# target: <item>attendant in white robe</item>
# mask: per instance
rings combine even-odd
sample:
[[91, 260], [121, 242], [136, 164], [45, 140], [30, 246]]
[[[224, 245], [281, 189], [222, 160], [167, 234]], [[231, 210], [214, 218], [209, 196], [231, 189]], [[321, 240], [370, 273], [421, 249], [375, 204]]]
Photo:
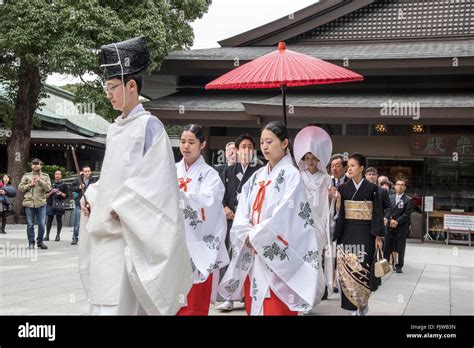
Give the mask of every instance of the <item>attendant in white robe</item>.
[[245, 294], [247, 313], [253, 315], [294, 315], [312, 308], [315, 302], [317, 283], [320, 270], [318, 244], [314, 230], [315, 223], [300, 174], [294, 163], [288, 150], [289, 145], [289, 134], [285, 126], [279, 122], [271, 122], [262, 130], [260, 144], [264, 156], [269, 161], [267, 165], [256, 172], [243, 187], [231, 231], [232, 259], [227, 271], [219, 287], [219, 293], [228, 300], [238, 300]]
[[140, 37], [119, 43], [103, 46], [101, 50], [106, 79], [105, 88], [108, 98], [114, 109], [122, 111], [107, 131], [106, 150], [99, 182], [89, 186], [84, 195], [80, 232], [83, 237], [80, 243], [79, 260], [80, 276], [90, 301], [90, 314], [99, 315], [175, 314], [185, 303], [184, 299], [192, 285], [192, 275], [185, 238], [184, 222], [179, 205], [179, 192], [176, 186], [176, 175], [170, 141], [160, 121], [144, 109], [139, 100], [143, 77], [140, 73], [148, 65], [149, 57], [144, 38]]
[[227, 223], [222, 204], [225, 188], [217, 171], [205, 163], [201, 153], [206, 144], [204, 131], [199, 125], [189, 125], [184, 128], [180, 138], [180, 149], [183, 159], [176, 164], [178, 180], [177, 184], [180, 190], [181, 200], [181, 206], [184, 216], [187, 242], [193, 273], [193, 280], [194, 284], [186, 299], [186, 305], [176, 315], [208, 315], [210, 303], [215, 303], [219, 278], [219, 270], [229, 264], [229, 256], [225, 246], [225, 240], [227, 229]]
[[321, 277], [318, 281], [318, 285], [316, 297], [316, 304], [323, 298], [332, 293], [333, 271], [333, 254], [334, 250], [330, 230], [330, 207], [328, 195], [331, 184], [331, 178], [328, 174], [326, 169], [329, 162], [332, 151], [332, 142], [329, 136], [323, 129], [313, 126], [309, 126], [301, 130], [295, 138], [294, 145], [294, 151], [305, 187], [309, 203], [312, 211], [315, 224], [315, 231], [318, 241], [320, 262], [323, 266], [324, 273], [320, 272]]

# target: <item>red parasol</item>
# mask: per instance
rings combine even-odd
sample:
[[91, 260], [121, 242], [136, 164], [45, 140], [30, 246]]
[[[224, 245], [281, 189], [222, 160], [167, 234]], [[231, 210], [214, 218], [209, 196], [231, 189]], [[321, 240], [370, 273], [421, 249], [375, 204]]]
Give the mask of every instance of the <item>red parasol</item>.
[[223, 75], [212, 81], [205, 86], [206, 89], [247, 89], [270, 88], [279, 88], [282, 89], [284, 122], [286, 126], [286, 87], [338, 83], [342, 82], [363, 81], [363, 76], [349, 70], [316, 58], [290, 50], [287, 50], [284, 42], [280, 42], [278, 46], [278, 50], [265, 55], [243, 65]]

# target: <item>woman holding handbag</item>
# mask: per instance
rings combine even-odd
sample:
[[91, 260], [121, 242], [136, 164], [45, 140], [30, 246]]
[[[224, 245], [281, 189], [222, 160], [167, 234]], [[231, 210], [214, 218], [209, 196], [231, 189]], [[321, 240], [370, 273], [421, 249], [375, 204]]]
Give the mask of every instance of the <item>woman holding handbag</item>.
[[60, 235], [62, 227], [62, 219], [65, 212], [65, 203], [67, 196], [67, 188], [66, 184], [62, 180], [62, 174], [59, 170], [54, 173], [55, 180], [52, 184], [52, 190], [46, 194], [47, 202], [47, 206], [46, 213], [48, 218], [47, 221], [47, 232], [46, 236], [44, 240], [47, 241], [49, 240], [49, 236], [52, 226], [54, 216], [56, 216], [57, 226], [57, 233], [55, 241], [60, 241]]
[[338, 187], [337, 216], [336, 227], [334, 238], [337, 242], [337, 273], [341, 295], [341, 308], [352, 311], [350, 315], [363, 316], [368, 313], [368, 302], [371, 292], [376, 290], [381, 280], [375, 276], [374, 272], [376, 256], [375, 255], [376, 249], [381, 249], [383, 245], [384, 228], [383, 219], [383, 207], [379, 198], [378, 189], [376, 185], [363, 178], [364, 171], [367, 166], [367, 161], [365, 156], [359, 153], [354, 153], [349, 157], [347, 175], [351, 179]]
[[6, 234], [5, 227], [6, 229], [6, 223], [7, 217], [14, 214], [13, 203], [10, 198], [15, 197], [17, 192], [15, 188], [9, 175], [5, 174], [0, 182], [0, 212], [2, 223], [0, 233], [2, 234]]

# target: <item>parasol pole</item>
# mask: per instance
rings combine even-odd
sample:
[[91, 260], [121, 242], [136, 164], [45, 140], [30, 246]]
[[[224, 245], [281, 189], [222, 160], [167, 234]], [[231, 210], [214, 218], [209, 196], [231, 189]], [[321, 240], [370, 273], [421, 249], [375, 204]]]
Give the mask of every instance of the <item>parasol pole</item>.
[[287, 128], [287, 115], [286, 98], [286, 86], [282, 85], [284, 86], [281, 86], [282, 95], [283, 105], [283, 110], [284, 124]]

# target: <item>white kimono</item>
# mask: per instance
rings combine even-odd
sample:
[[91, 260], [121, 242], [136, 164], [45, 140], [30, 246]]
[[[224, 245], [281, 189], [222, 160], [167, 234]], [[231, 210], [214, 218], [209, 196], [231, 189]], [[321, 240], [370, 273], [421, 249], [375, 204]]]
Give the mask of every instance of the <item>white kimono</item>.
[[181, 198], [181, 206], [184, 217], [187, 244], [193, 273], [194, 284], [205, 282], [212, 273], [212, 287], [211, 302], [214, 303], [217, 295], [217, 288], [219, 281], [219, 269], [229, 265], [229, 256], [225, 246], [225, 238], [227, 230], [227, 223], [222, 203], [225, 189], [217, 171], [205, 163], [204, 159], [201, 155], [187, 170], [184, 159], [176, 163], [176, 167]]
[[[332, 243], [331, 228], [332, 219], [329, 212], [334, 210], [334, 205], [329, 205], [328, 190], [331, 185], [331, 179], [327, 172], [327, 166], [330, 160], [332, 149], [332, 142], [328, 133], [320, 127], [312, 126], [307, 126], [298, 132], [294, 141], [294, 152], [306, 190], [315, 222], [315, 233], [318, 239], [320, 261], [324, 261], [324, 274], [321, 274], [323, 280], [318, 282], [317, 300], [316, 304], [320, 302], [326, 286], [330, 295], [333, 291], [333, 285], [334, 261], [333, 257], [335, 245]], [[317, 166], [318, 171], [312, 175], [308, 170], [303, 157], [308, 153], [312, 154], [318, 159]]]
[[[263, 299], [270, 297], [270, 289], [293, 311], [305, 311], [311, 309], [315, 302], [316, 290], [320, 269], [317, 240], [314, 231], [314, 221], [299, 171], [293, 165], [291, 158], [287, 155], [270, 171], [269, 163], [255, 173], [243, 187], [230, 236], [233, 256], [231, 263], [219, 287], [219, 293], [228, 300], [240, 300], [243, 296], [243, 286], [248, 275], [250, 279], [250, 294], [252, 298], [251, 315], [263, 315]], [[245, 246], [245, 240], [248, 235], [257, 254], [253, 255], [250, 249]]]
[[317, 303], [321, 300], [327, 285], [328, 293], [331, 294], [333, 290], [332, 284], [334, 271], [332, 241], [330, 231], [330, 222], [328, 190], [331, 185], [331, 177], [326, 173], [318, 171], [313, 174], [307, 170], [303, 170], [301, 174], [303, 180], [315, 223], [315, 228], [319, 249], [320, 260], [324, 259], [324, 275], [321, 273], [323, 280], [318, 282], [317, 297], [316, 295]]
[[[136, 307], [141, 307], [141, 313], [174, 315], [185, 303], [185, 298], [192, 285], [192, 274], [185, 239], [184, 223], [179, 204], [179, 192], [176, 187], [176, 175], [170, 141], [165, 131], [155, 139], [153, 145], [143, 154], [146, 126], [150, 117], [154, 117], [148, 112], [141, 112], [124, 120], [120, 115], [109, 128], [107, 135], [107, 146], [99, 182], [90, 186], [85, 195], [91, 206], [91, 213], [89, 219], [82, 215], [81, 224], [80, 260], [79, 265], [82, 280], [92, 306], [108, 308], [102, 313], [111, 314], [137, 314]], [[109, 215], [112, 209], [121, 217], [119, 222]]]

